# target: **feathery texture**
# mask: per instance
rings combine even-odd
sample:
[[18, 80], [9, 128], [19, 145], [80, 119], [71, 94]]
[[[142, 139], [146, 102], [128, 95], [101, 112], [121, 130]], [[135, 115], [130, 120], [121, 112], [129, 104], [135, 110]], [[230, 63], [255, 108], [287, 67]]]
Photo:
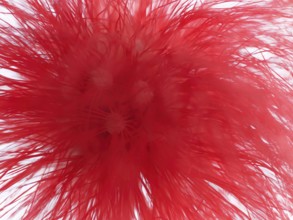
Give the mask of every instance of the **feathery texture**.
[[260, 220], [289, 219], [292, 214], [293, 201], [293, 106], [292, 85], [293, 53], [292, 26], [293, 5], [291, 1], [232, 1], [216, 0], [200, 1], [156, 0], [0, 0], [1, 19], [0, 24], [0, 142], [0, 219], [10, 216], [14, 219], [126, 220], [135, 219], [144, 220], [255, 219]]

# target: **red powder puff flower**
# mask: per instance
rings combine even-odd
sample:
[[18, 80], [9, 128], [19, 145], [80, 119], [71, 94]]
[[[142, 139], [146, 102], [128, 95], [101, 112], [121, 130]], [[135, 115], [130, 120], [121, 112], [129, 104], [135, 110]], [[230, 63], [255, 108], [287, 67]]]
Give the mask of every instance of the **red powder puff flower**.
[[210, 0], [206, 1], [150, 0], [0, 0], [1, 19], [0, 24], [0, 144], [0, 218], [32, 220], [38, 219], [63, 220], [148, 220], [253, 219], [262, 220], [291, 219], [293, 203], [293, 105], [292, 68], [293, 53], [292, 18], [293, 10], [291, 1], [238, 1]]

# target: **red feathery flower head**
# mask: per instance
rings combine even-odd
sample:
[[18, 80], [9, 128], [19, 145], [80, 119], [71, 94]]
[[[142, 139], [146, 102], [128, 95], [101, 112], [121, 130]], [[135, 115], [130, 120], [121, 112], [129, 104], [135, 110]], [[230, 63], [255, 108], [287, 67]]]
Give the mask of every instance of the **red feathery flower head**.
[[211, 0], [205, 1], [153, 0], [0, 0], [1, 19], [0, 24], [0, 142], [1, 146], [0, 161], [0, 218], [33, 220], [37, 219], [104, 220], [159, 219], [182, 220], [215, 219], [289, 219], [292, 213], [293, 187], [293, 100], [292, 91], [293, 47], [292, 32], [288, 27], [293, 24], [293, 7], [289, 1], [238, 1]]

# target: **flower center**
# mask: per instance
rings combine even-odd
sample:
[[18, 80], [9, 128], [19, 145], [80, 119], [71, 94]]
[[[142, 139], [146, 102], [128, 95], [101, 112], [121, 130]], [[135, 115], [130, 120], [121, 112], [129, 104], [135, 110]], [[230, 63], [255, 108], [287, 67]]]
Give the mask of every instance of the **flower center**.
[[110, 113], [106, 119], [106, 121], [105, 126], [107, 131], [111, 134], [118, 134], [122, 132], [126, 127], [126, 122], [124, 118], [120, 113], [113, 112], [111, 113]]

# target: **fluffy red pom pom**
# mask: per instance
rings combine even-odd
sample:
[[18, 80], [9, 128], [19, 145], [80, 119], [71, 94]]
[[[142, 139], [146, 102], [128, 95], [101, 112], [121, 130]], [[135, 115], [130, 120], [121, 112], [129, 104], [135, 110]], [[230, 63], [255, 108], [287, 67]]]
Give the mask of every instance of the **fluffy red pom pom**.
[[[38, 219], [97, 219], [101, 220], [160, 219], [182, 220], [213, 219], [289, 219], [292, 213], [293, 181], [293, 122], [292, 77], [293, 43], [291, 30], [287, 29], [292, 23], [292, 4], [284, 1], [237, 1], [229, 2], [222, 0], [205, 1], [143, 0], [25, 0], [21, 1], [0, 0], [1, 10], [0, 31], [0, 141], [2, 145], [0, 156], [0, 219], [10, 216], [27, 220]], [[7, 22], [7, 15], [14, 19]]]

